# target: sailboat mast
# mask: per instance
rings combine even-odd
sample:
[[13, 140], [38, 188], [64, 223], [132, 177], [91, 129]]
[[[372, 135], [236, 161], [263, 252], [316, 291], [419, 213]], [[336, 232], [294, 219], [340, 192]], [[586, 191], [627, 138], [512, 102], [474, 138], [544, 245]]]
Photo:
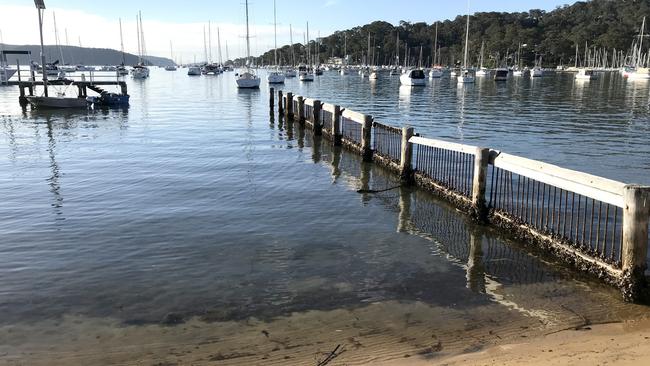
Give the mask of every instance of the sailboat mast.
[[59, 39], [58, 31], [56, 23], [56, 19], [55, 12], [53, 12], [54, 29], [55, 33], [55, 38], [56, 46], [58, 47], [62, 64], [65, 64], [65, 62], [62, 50]]
[[139, 12], [140, 32], [141, 41], [142, 55], [143, 59], [146, 54], [146, 46], [145, 42], [143, 26], [141, 12]]
[[640, 34], [640, 38], [638, 50], [638, 55], [636, 65], [637, 69], [639, 66], [639, 60], [641, 59], [642, 51], [642, 43], [644, 35], [645, 17], [645, 15], [643, 18], [641, 30]]
[[396, 56], [395, 54], [396, 60], [396, 67], [399, 67], [399, 34], [399, 30], [396, 30]]
[[139, 64], [142, 63], [142, 51], [140, 39], [140, 27], [139, 18], [140, 17], [136, 16], [137, 35], [138, 55], [138, 62]]
[[203, 26], [203, 32], [204, 50], [204, 56], [205, 62], [207, 65], [208, 61], [207, 48], [206, 37], [205, 26]]
[[208, 26], [208, 62], [211, 63], [212, 63], [211, 44], [211, 22], [209, 19]]
[[292, 62], [292, 66], [295, 66], [295, 52], [293, 43], [292, 30], [292, 26], [290, 23], [290, 40], [291, 52]]
[[246, 34], [247, 54], [247, 63], [250, 64], [250, 47], [249, 28], [249, 24], [248, 5], [248, 0], [245, 1], [246, 19]]
[[274, 3], [274, 59], [276, 67], [276, 69], [278, 65], [277, 52], [277, 29], [276, 10], [276, 0], [274, 0], [273, 5]]
[[438, 30], [438, 23], [436, 22], [435, 28], [434, 47], [433, 64], [435, 65], [437, 62], [437, 48]]
[[122, 65], [126, 64], [125, 63], [125, 56], [124, 51], [123, 38], [122, 27], [121, 18], [119, 18], [120, 39], [121, 50], [122, 58]]
[[464, 51], [464, 66], [463, 64], [464, 69], [467, 69], [468, 48], [468, 40], [469, 34], [468, 36], [469, 30], [469, 0], [468, 3], [468, 7], [466, 27], [466, 33]]
[[311, 67], [310, 49], [309, 30], [309, 24], [307, 21], [306, 27], [307, 27], [306, 31], [306, 35], [307, 53], [307, 62]]
[[218, 42], [218, 52], [219, 64], [222, 65], [223, 65], [223, 61], [222, 56], [220, 38], [220, 30], [218, 26], [217, 30]]

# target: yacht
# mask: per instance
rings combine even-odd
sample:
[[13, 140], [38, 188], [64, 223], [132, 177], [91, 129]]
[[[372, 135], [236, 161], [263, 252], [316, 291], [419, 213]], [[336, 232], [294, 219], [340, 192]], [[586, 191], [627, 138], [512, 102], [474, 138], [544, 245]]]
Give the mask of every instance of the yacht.
[[202, 69], [201, 71], [201, 67], [195, 65], [193, 66], [189, 66], [188, 68], [187, 75], [192, 76], [197, 76], [201, 75]]
[[131, 74], [132, 78], [137, 79], [144, 79], [148, 77], [149, 77], [150, 71], [144, 64], [138, 64], [132, 67]]
[[419, 69], [414, 69], [410, 70], [406, 70], [400, 77], [400, 81], [401, 85], [410, 86], [425, 86], [425, 74], [423, 70]]
[[[237, 86], [239, 88], [248, 88], [250, 89], [259, 88], [260, 82], [260, 78], [255, 74], [253, 70], [249, 68], [248, 63], [243, 72], [239, 73], [236, 80]], [[247, 56], [246, 61], [250, 63], [250, 39], [249, 30], [248, 7], [248, 0], [245, 1], [246, 23], [246, 34]]]
[[276, 10], [276, 1], [274, 0], [273, 5], [274, 3], [274, 55], [276, 70], [271, 72], [267, 76], [267, 80], [268, 84], [283, 84], [285, 80], [285, 73], [280, 71], [278, 67], [277, 46], [277, 33]]
[[475, 77], [470, 71], [467, 66], [468, 52], [469, 25], [469, 8], [468, 10], [466, 28], [465, 42], [464, 49], [464, 57], [463, 68], [461, 74], [457, 76], [457, 81], [458, 85], [461, 85], [475, 82]]
[[531, 69], [530, 72], [530, 76], [531, 78], [542, 77], [543, 75], [543, 71], [541, 67], [537, 66], [536, 66]]
[[509, 71], [507, 68], [499, 68], [495, 70], [494, 79], [496, 81], [506, 81], [508, 77]]
[[293, 78], [297, 76], [297, 74], [296, 70], [292, 68], [289, 68], [284, 71], [285, 78]]

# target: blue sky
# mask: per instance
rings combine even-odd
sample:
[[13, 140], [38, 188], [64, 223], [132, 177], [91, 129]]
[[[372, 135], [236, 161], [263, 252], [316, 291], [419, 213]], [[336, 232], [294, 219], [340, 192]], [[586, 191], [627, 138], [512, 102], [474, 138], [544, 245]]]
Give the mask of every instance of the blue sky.
[[[229, 42], [230, 57], [243, 54], [244, 0], [225, 1], [167, 0], [115, 0], [107, 1], [71, 0], [45, 0], [47, 9], [45, 17], [46, 43], [54, 44], [52, 12], [56, 12], [60, 43], [65, 43], [64, 31], [69, 32], [69, 43], [77, 45], [80, 39], [84, 46], [119, 48], [119, 17], [123, 22], [125, 48], [132, 53], [137, 47], [135, 40], [135, 16], [138, 10], [142, 11], [148, 50], [150, 54], [169, 55], [169, 41], [175, 43], [176, 55], [185, 55], [186, 59], [198, 55], [204, 55], [202, 29], [209, 19], [212, 23], [212, 47], [216, 48], [216, 27], [220, 27], [222, 42]], [[288, 28], [291, 23], [294, 31], [294, 41], [302, 41], [305, 24], [308, 20], [312, 39], [319, 33], [325, 36], [336, 30], [346, 29], [376, 20], [382, 20], [397, 24], [400, 20], [432, 22], [439, 20], [450, 19], [467, 12], [467, 1], [454, 1], [408, 0], [399, 2], [386, 0], [365, 1], [357, 0], [277, 0], [278, 44], [288, 44]], [[38, 43], [37, 22], [29, 28], [30, 17], [37, 18], [32, 0], [0, 0], [0, 27], [5, 43]], [[257, 53], [273, 45], [273, 0], [254, 0], [249, 2], [251, 27], [255, 37], [252, 42], [253, 53]], [[470, 12], [485, 11], [526, 11], [532, 8], [550, 10], [562, 5], [576, 2], [571, 0], [472, 0], [470, 6]]]

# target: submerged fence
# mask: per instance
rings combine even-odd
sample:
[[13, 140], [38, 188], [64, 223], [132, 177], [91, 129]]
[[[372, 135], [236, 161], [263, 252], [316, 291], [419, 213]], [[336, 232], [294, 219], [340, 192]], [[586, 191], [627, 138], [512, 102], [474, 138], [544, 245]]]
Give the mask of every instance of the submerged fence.
[[[647, 267], [648, 239], [648, 218], [650, 214], [650, 187], [627, 184], [504, 153], [496, 150], [426, 138], [415, 134], [412, 128], [396, 128], [376, 121], [370, 116], [316, 100], [288, 94], [284, 99], [279, 91], [278, 108], [289, 118], [310, 126], [315, 135], [323, 135], [332, 140], [335, 145], [342, 145], [362, 155], [365, 161], [374, 161], [398, 173], [405, 183], [415, 183], [449, 200], [477, 219], [503, 228], [526, 243], [537, 247], [580, 270], [588, 272], [621, 289], [625, 299], [632, 300], [639, 298], [646, 285], [645, 271]], [[272, 90], [270, 105], [274, 104]]]

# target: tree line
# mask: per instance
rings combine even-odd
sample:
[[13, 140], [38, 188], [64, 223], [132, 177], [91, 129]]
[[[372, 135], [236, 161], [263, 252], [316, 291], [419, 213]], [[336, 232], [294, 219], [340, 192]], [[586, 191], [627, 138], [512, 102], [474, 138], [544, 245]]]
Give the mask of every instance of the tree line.
[[[484, 43], [484, 56], [486, 67], [513, 63], [521, 44], [520, 57], [524, 65], [532, 65], [537, 57], [542, 57], [544, 66], [575, 63], [575, 46], [580, 47], [580, 56], [584, 53], [585, 43], [591, 49], [608, 50], [628, 50], [638, 35], [643, 17], [650, 13], [650, 0], [590, 0], [562, 6], [550, 11], [535, 9], [524, 12], [480, 12], [470, 15], [469, 40], [470, 62], [476, 65], [482, 43]], [[396, 64], [399, 56], [399, 63], [403, 64], [408, 54], [407, 64], [418, 65], [422, 53], [422, 65], [427, 66], [433, 63], [435, 54], [442, 65], [455, 65], [462, 61], [466, 22], [466, 15], [459, 15], [454, 19], [433, 23], [400, 21], [396, 26], [384, 21], [377, 21], [350, 29], [338, 31], [317, 41], [312, 39], [309, 43], [312, 56], [318, 54], [318, 63], [326, 63], [329, 57], [344, 57], [344, 47], [346, 42], [349, 63], [369, 63], [381, 65]], [[302, 44], [284, 45], [277, 50], [282, 64], [292, 64], [292, 47], [296, 63], [307, 63], [307, 48]], [[275, 63], [272, 49], [253, 59], [256, 65], [267, 65]], [[437, 26], [437, 50], [433, 50]], [[235, 64], [244, 64], [244, 59], [236, 59]], [[650, 40], [645, 39], [643, 44], [650, 45]], [[370, 37], [370, 51], [368, 47], [368, 37]], [[399, 35], [399, 49], [397, 41]]]

